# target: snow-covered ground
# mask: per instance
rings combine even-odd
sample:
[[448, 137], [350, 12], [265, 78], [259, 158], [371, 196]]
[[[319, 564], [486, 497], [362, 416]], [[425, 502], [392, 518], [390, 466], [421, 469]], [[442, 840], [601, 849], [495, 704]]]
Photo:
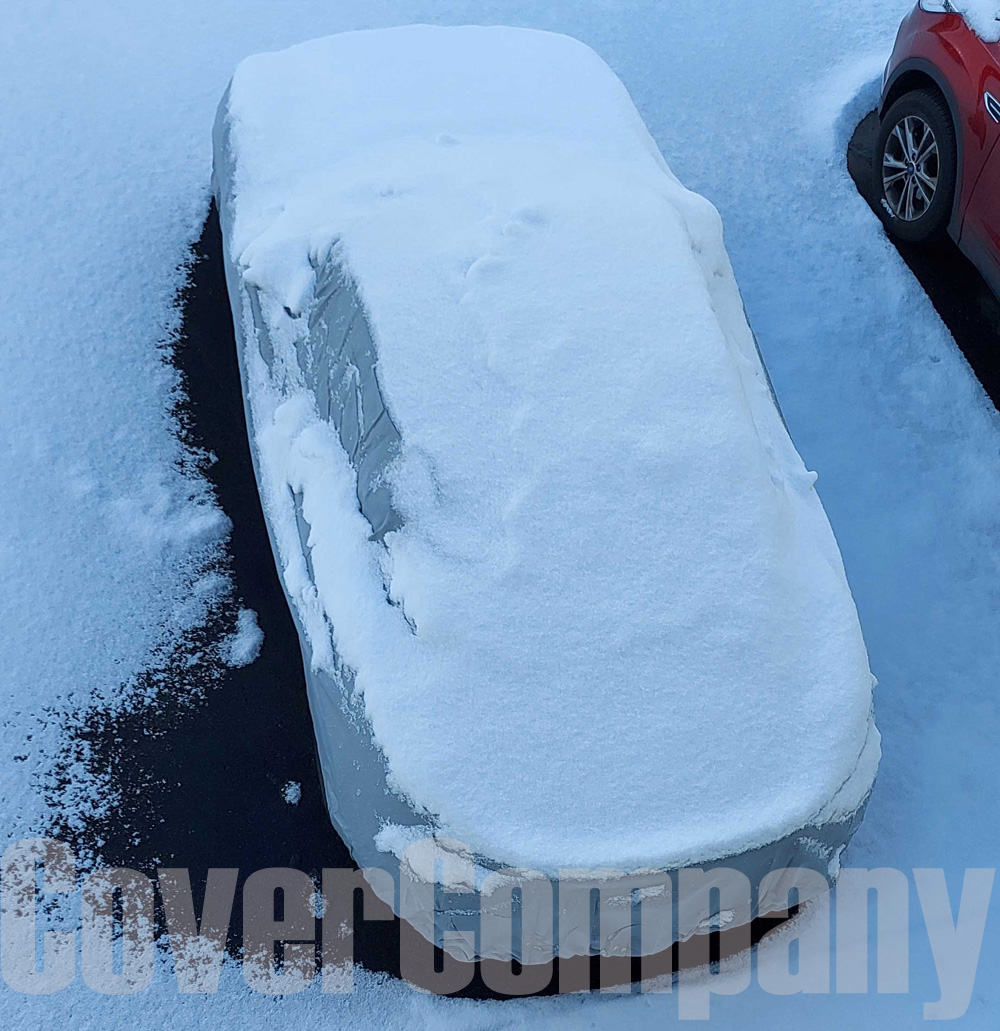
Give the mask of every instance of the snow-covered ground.
[[[1000, 728], [994, 690], [999, 662], [1000, 434], [997, 416], [948, 334], [848, 179], [842, 155], [852, 126], [874, 101], [877, 78], [908, 0], [851, 4], [821, 0], [679, 0], [673, 3], [288, 2], [50, 3], [17, 0], [6, 9], [0, 44], [0, 184], [0, 297], [3, 319], [2, 484], [2, 795], [5, 838], [20, 838], [44, 820], [41, 783], [60, 740], [62, 716], [96, 696], [112, 701], [213, 606], [229, 604], [223, 544], [227, 523], [178, 443], [169, 411], [177, 380], [158, 353], [176, 327], [175, 294], [208, 203], [211, 120], [234, 65], [247, 54], [346, 29], [419, 21], [523, 24], [566, 32], [591, 45], [621, 77], [674, 171], [722, 211], [730, 256], [793, 437], [818, 485], [841, 546], [869, 649], [884, 755], [876, 790], [846, 866], [943, 867], [956, 900], [965, 867], [994, 865], [1000, 840], [996, 785]], [[675, 1018], [671, 995], [493, 1004], [454, 1003], [360, 976], [355, 994], [339, 999], [312, 991], [277, 1002], [250, 994], [230, 970], [219, 996], [181, 999], [164, 971], [143, 995], [114, 1000], [76, 986], [48, 999], [1, 992], [4, 1025], [47, 1029], [55, 1019], [74, 1027], [333, 1024], [362, 1027], [445, 1026], [648, 1027]], [[732, 1027], [914, 1026], [923, 1002], [937, 998], [937, 979], [913, 897], [910, 994], [776, 998], [755, 989], [712, 1003], [715, 1022]], [[1000, 944], [993, 919], [987, 925], [977, 987], [962, 1026], [995, 1027]]]

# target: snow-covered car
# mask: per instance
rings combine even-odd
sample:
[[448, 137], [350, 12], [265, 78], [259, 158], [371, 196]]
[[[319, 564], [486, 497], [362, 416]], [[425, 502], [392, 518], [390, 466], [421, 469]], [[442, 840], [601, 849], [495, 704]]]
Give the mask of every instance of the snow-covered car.
[[[566, 36], [524, 29], [416, 26], [342, 34], [243, 61], [220, 104], [214, 135], [214, 177], [253, 457], [273, 549], [299, 634], [330, 816], [361, 867], [383, 865], [412, 885], [429, 876], [406, 847], [426, 838], [475, 862], [476, 876], [508, 866], [542, 872], [604, 868], [643, 878], [696, 865], [742, 869], [756, 885], [766, 871], [812, 869], [832, 878], [872, 787], [880, 754], [866, 650], [836, 541], [809, 473], [790, 440], [745, 315], [715, 208], [672, 175], [621, 82], [591, 49]], [[590, 951], [590, 924], [560, 936], [561, 955]], [[786, 907], [780, 893], [757, 896], [735, 920]], [[642, 938], [643, 952], [661, 951], [675, 938], [669, 925]], [[601, 928], [602, 938], [619, 937], [632, 919], [628, 906]], [[690, 936], [709, 914], [683, 913], [676, 935]]]

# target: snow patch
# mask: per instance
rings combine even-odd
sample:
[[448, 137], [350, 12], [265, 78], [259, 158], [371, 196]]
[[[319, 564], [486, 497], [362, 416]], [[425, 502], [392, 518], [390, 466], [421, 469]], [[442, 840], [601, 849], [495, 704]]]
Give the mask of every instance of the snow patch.
[[391, 823], [385, 823], [375, 837], [375, 845], [379, 852], [389, 853], [401, 859], [408, 848], [416, 842], [432, 838], [435, 833], [434, 828], [424, 825], [404, 826]]
[[257, 658], [263, 642], [264, 636], [257, 622], [256, 612], [248, 608], [241, 608], [238, 615], [236, 631], [223, 643], [223, 651], [227, 664], [234, 667], [241, 667], [249, 665]]

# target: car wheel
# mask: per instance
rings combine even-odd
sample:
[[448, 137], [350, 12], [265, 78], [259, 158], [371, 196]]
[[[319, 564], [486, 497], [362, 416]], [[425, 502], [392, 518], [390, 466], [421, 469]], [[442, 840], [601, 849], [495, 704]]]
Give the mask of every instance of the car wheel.
[[882, 120], [873, 164], [874, 192], [880, 215], [890, 234], [906, 241], [919, 242], [931, 239], [943, 233], [951, 216], [957, 175], [957, 154], [954, 129], [947, 105], [939, 94], [929, 89], [918, 89], [904, 95], [893, 103]]

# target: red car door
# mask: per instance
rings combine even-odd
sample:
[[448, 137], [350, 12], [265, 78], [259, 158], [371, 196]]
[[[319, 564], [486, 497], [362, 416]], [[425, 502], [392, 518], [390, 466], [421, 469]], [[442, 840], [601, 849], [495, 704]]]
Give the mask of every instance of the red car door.
[[966, 131], [976, 136], [980, 144], [988, 148], [987, 156], [965, 207], [960, 240], [960, 245], [996, 289], [1000, 283], [1000, 147], [996, 146], [1000, 138], [1000, 66], [997, 62], [1000, 57], [1000, 46], [983, 47], [990, 52], [990, 59], [982, 68], [978, 77], [979, 94], [975, 112], [969, 119]]

